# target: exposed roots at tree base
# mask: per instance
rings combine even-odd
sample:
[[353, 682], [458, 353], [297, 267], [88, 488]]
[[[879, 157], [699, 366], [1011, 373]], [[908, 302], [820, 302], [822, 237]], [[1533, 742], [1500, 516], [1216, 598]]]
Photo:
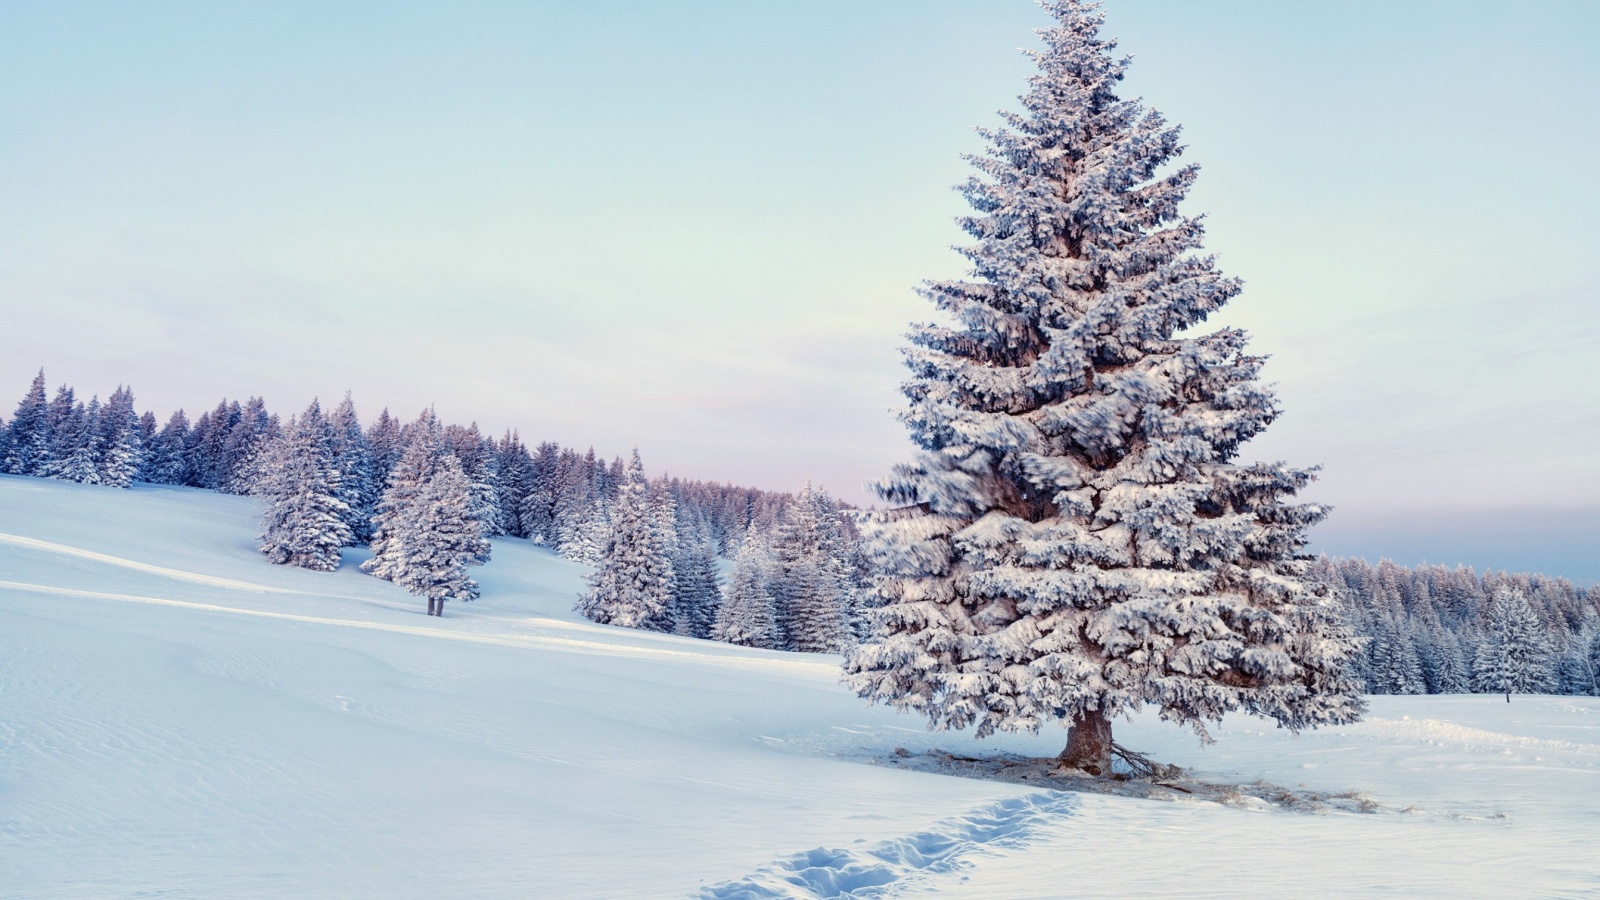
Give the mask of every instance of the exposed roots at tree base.
[[[1114, 762], [1119, 761], [1128, 767], [1131, 777], [1156, 781], [1181, 779], [1187, 774], [1181, 767], [1157, 762], [1145, 755], [1131, 750], [1119, 744], [1112, 743], [1112, 754]], [[1114, 769], [1111, 777], [1115, 778], [1118, 774]]]
[[1144, 755], [1113, 743], [1113, 773], [1096, 777], [1080, 770], [1064, 767], [1058, 758], [1039, 759], [1007, 754], [980, 757], [966, 756], [938, 750], [918, 754], [899, 747], [889, 756], [872, 759], [872, 763], [925, 772], [1029, 785], [1051, 789], [1172, 801], [1191, 799], [1244, 808], [1275, 809], [1312, 813], [1343, 812], [1374, 813], [1386, 810], [1368, 796], [1353, 790], [1335, 793], [1288, 788], [1262, 781], [1240, 785], [1200, 781], [1182, 767], [1157, 762]]

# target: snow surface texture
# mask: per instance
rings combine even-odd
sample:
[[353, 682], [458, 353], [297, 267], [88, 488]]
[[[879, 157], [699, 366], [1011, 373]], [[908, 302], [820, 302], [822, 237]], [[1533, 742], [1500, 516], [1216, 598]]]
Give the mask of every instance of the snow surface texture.
[[355, 569], [365, 553], [350, 550], [334, 574], [273, 567], [256, 551], [257, 505], [248, 499], [177, 488], [112, 489], [0, 476], [0, 855], [0, 897], [212, 896], [755, 897], [1371, 896], [1572, 896], [1599, 893], [1600, 699], [1572, 697], [1377, 697], [1366, 723], [1292, 737], [1256, 719], [1228, 718], [1211, 748], [1148, 716], [1118, 725], [1118, 740], [1213, 781], [1255, 781], [1371, 795], [1381, 812], [1309, 815], [1179, 799], [1169, 802], [1073, 793], [874, 765], [902, 746], [909, 753], [1054, 755], [1065, 735], [987, 739], [924, 732], [917, 721], [866, 705], [840, 686], [836, 657], [779, 653], [595, 625], [570, 612], [586, 569], [519, 540], [500, 540], [479, 575], [484, 597], [427, 619], [422, 601]]

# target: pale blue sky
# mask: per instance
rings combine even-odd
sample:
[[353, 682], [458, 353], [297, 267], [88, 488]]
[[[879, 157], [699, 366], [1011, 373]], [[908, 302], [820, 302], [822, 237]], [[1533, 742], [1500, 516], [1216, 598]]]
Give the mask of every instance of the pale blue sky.
[[[35, 368], [101, 395], [130, 380], [145, 407], [203, 409], [224, 395], [259, 393], [284, 412], [353, 389], [363, 414], [436, 405], [444, 416], [618, 454], [638, 442], [651, 470], [793, 489], [810, 476], [848, 498], [908, 450], [886, 408], [897, 403], [899, 334], [931, 311], [910, 290], [920, 279], [958, 274], [959, 154], [979, 147], [972, 131], [1022, 91], [1039, 11], [1024, 0], [853, 2], [293, 3], [0, 3], [0, 402], [20, 394]], [[1600, 173], [1600, 6], [1591, 2], [1287, 3], [1108, 0], [1108, 29], [1136, 59], [1127, 88], [1185, 126], [1190, 158], [1204, 167], [1189, 209], [1209, 212], [1210, 246], [1248, 288], [1216, 321], [1250, 328], [1287, 413], [1249, 452], [1326, 468], [1312, 495], [1339, 507], [1319, 538], [1328, 550], [1551, 570], [1600, 579]]]

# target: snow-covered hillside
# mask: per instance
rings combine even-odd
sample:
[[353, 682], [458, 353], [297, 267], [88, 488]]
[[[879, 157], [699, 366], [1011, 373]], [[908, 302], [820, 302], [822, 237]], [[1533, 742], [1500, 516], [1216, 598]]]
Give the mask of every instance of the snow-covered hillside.
[[974, 742], [865, 705], [838, 685], [837, 658], [761, 651], [593, 625], [571, 613], [584, 570], [519, 540], [500, 541], [479, 577], [484, 598], [427, 619], [422, 601], [357, 571], [355, 552], [331, 575], [273, 567], [256, 551], [253, 501], [177, 488], [107, 489], [0, 476], [0, 896], [764, 897], [869, 896], [1043, 897], [1104, 896], [1575, 895], [1600, 891], [1600, 699], [1563, 697], [1378, 697], [1366, 723], [1293, 737], [1251, 719], [1230, 720], [1213, 747], [1149, 718], [1119, 726], [1119, 740], [1210, 777], [1366, 792], [1380, 812], [1311, 814], [1054, 792], [877, 766], [897, 748], [1054, 754], [1063, 734]]

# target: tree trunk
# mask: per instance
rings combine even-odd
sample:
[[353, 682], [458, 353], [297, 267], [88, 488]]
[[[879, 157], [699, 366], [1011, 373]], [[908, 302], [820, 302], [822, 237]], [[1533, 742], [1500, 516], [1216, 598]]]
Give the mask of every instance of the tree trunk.
[[1111, 723], [1102, 711], [1088, 712], [1075, 719], [1069, 730], [1067, 746], [1059, 758], [1065, 767], [1076, 768], [1095, 776], [1109, 775], [1111, 771], [1112, 737]]

